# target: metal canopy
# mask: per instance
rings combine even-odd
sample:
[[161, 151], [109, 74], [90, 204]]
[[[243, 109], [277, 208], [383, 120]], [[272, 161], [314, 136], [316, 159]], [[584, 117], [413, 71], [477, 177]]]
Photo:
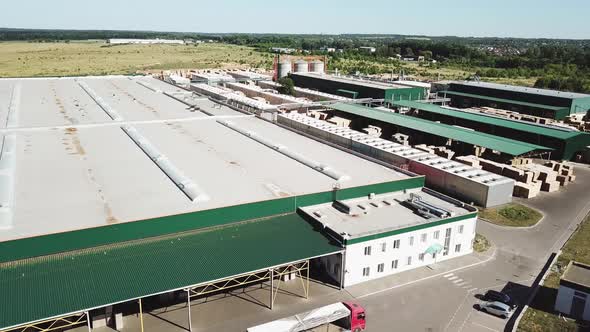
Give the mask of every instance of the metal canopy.
[[205, 283], [220, 280], [228, 277], [272, 268], [286, 264], [338, 252], [342, 250], [298, 215], [293, 213], [260, 220], [251, 221], [210, 230], [192, 232], [101, 247], [1, 264], [0, 271], [0, 329], [12, 327], [123, 302], [170, 291], [192, 288]]
[[566, 110], [570, 110], [566, 107], [552, 106], [548, 105], [533, 103], [525, 102], [514, 100], [502, 98], [491, 97], [482, 95], [466, 93], [454, 91], [440, 91], [439, 93], [446, 97], [446, 95], [452, 95], [473, 98], [485, 100], [507, 104], [511, 104], [549, 110], [557, 112]]
[[435, 105], [411, 101], [399, 101], [392, 103], [397, 106], [406, 107], [423, 111], [476, 122], [490, 125], [500, 127], [510, 128], [514, 130], [565, 140], [576, 136], [589, 135], [583, 132], [576, 131], [565, 128], [558, 128], [545, 125], [540, 125], [522, 121], [498, 117], [461, 110], [455, 110]]
[[466, 143], [491, 149], [514, 156], [520, 156], [538, 150], [554, 150], [546, 147], [479, 132], [409, 116], [362, 106], [339, 103], [331, 106], [335, 110], [403, 127], [437, 136], [443, 137]]

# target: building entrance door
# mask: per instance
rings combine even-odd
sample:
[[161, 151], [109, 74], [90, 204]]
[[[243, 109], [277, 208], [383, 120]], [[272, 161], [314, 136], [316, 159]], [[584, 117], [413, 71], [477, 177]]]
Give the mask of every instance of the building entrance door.
[[579, 298], [581, 297], [574, 296], [572, 300], [572, 305], [571, 310], [570, 312], [573, 317], [578, 318], [582, 318], [583, 316], [586, 300], [583, 298]]

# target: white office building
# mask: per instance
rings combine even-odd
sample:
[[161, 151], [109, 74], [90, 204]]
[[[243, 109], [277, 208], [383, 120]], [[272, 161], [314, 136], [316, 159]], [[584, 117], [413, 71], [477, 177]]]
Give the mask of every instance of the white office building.
[[322, 268], [337, 282], [341, 283], [345, 287], [431, 264], [472, 253], [475, 234], [477, 215], [475, 208], [425, 188], [417, 188], [373, 197], [338, 201], [337, 203], [312, 206], [303, 209], [306, 214], [324, 227], [333, 238], [342, 243], [346, 250], [344, 256], [329, 256], [321, 259]]

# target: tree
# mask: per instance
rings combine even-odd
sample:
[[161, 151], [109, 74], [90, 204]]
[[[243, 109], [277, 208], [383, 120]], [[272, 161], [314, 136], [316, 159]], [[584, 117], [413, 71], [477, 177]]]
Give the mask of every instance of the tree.
[[294, 96], [295, 94], [294, 84], [293, 80], [289, 77], [283, 77], [278, 80], [278, 82], [281, 86], [278, 89], [279, 92], [283, 94], [290, 95]]

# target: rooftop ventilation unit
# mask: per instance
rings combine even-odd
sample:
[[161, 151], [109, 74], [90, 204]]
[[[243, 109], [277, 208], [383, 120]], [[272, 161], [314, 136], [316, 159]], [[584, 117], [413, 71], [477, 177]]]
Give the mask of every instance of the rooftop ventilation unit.
[[436, 206], [430, 203], [424, 201], [419, 195], [412, 193], [406, 201], [406, 203], [412, 207], [417, 213], [428, 219], [435, 217], [444, 218], [452, 217], [453, 213], [452, 212], [442, 208]]

